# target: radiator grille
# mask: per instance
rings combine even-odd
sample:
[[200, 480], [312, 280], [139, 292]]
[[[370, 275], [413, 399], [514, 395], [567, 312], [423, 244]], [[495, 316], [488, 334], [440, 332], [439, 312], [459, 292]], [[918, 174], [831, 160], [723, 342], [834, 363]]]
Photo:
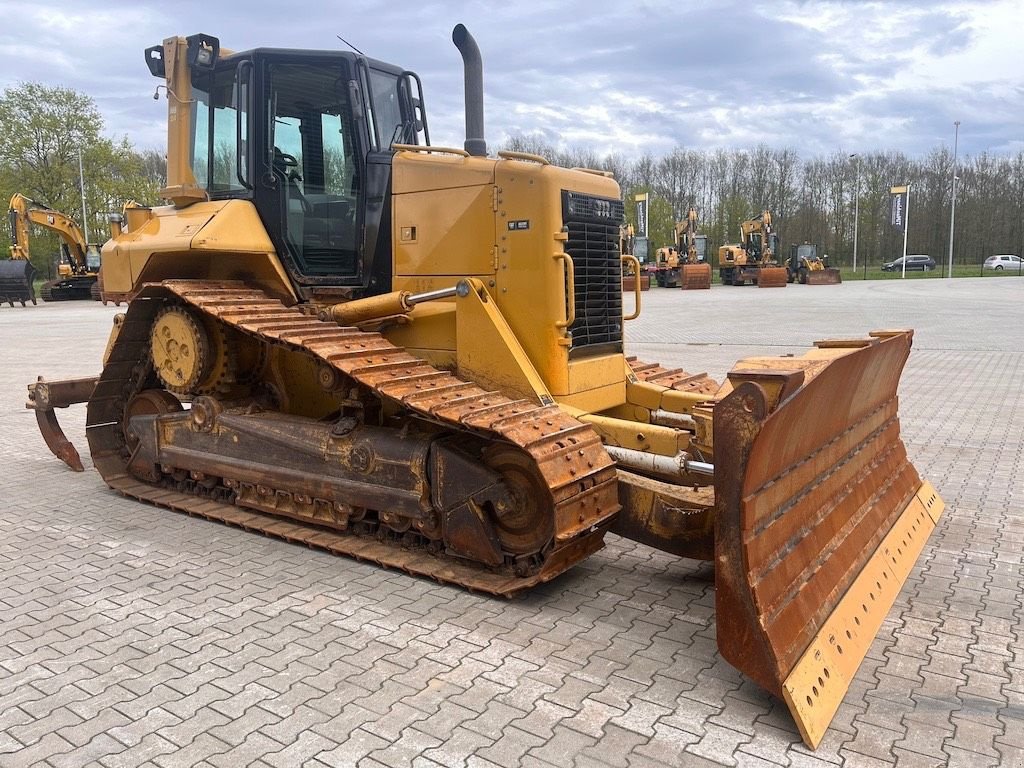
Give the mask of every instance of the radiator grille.
[[568, 236], [566, 251], [573, 259], [575, 270], [575, 302], [576, 320], [570, 328], [572, 338], [570, 356], [611, 351], [622, 351], [622, 307], [621, 264], [619, 248], [619, 228], [625, 215], [622, 200], [596, 197], [568, 191], [562, 191], [563, 220]]

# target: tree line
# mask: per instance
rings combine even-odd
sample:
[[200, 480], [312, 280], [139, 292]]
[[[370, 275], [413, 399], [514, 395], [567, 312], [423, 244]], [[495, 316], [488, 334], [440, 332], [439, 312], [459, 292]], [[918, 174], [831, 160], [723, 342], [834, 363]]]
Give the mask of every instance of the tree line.
[[[583, 148], [564, 152], [531, 137], [516, 136], [506, 140], [503, 149], [540, 154], [560, 166], [592, 168], [611, 172], [620, 184], [626, 201], [627, 219], [635, 225], [635, 209], [631, 203], [636, 193], [649, 193], [648, 229], [652, 248], [672, 243], [674, 221], [684, 219], [691, 204], [700, 212], [700, 231], [708, 236], [713, 248], [739, 240], [739, 222], [755, 217], [763, 210], [770, 210], [784, 251], [790, 243], [812, 242], [829, 255], [833, 266], [852, 266], [856, 225], [858, 264], [876, 265], [902, 255], [903, 235], [890, 225], [890, 187], [911, 184], [907, 252], [930, 254], [939, 264], [947, 263], [952, 199], [953, 155], [947, 147], [937, 148], [918, 160], [894, 151], [865, 152], [855, 156], [842, 152], [804, 159], [792, 148], [776, 149], [761, 145], [749, 150], [698, 150], [678, 148], [661, 158], [646, 154], [634, 159], [599, 155]], [[958, 158], [954, 238], [954, 263], [978, 264], [991, 254], [1004, 253], [1024, 254], [1024, 151], [1010, 156], [983, 154]]]
[[[947, 260], [952, 196], [953, 156], [947, 147], [937, 148], [918, 160], [892, 150], [802, 158], [795, 149], [758, 146], [748, 150], [696, 150], [679, 147], [661, 158], [647, 153], [631, 160], [617, 155], [599, 156], [586, 148], [563, 151], [527, 135], [509, 138], [502, 148], [542, 155], [560, 166], [593, 168], [612, 172], [623, 190], [628, 220], [635, 224], [634, 195], [649, 192], [649, 236], [655, 248], [672, 242], [674, 221], [683, 219], [692, 204], [699, 212], [701, 229], [715, 247], [738, 240], [740, 222], [771, 210], [782, 244], [812, 241], [838, 265], [852, 265], [856, 224], [858, 262], [876, 265], [902, 253], [902, 234], [889, 225], [889, 189], [893, 185], [911, 184], [908, 253], [927, 253], [943, 265]], [[166, 165], [163, 151], [135, 149], [126, 137], [116, 140], [103, 136], [104, 121], [91, 97], [72, 90], [30, 82], [7, 88], [0, 97], [0, 200], [8, 200], [17, 191], [80, 220], [79, 151], [84, 174], [86, 224], [91, 241], [101, 242], [107, 238], [107, 216], [129, 200], [158, 205], [159, 191], [165, 183]], [[975, 265], [994, 253], [1024, 254], [1024, 153], [1006, 156], [986, 154], [958, 158], [954, 262]], [[33, 236], [33, 260], [45, 275], [57, 250], [57, 236], [40, 231]]]
[[[164, 153], [153, 150], [137, 151], [126, 137], [112, 139], [103, 135], [104, 121], [91, 97], [66, 88], [28, 82], [5, 89], [0, 98], [0, 203], [5, 204], [18, 192], [42, 204], [65, 213], [82, 225], [82, 194], [80, 190], [79, 155], [81, 160], [86, 216], [84, 227], [91, 242], [102, 243], [109, 237], [107, 214], [120, 211], [124, 203], [131, 200], [144, 204], [159, 203], [159, 191], [165, 183], [166, 167]], [[59, 247], [59, 237], [51, 232], [36, 228], [32, 232], [31, 248], [32, 260], [42, 275], [54, 275], [54, 263]], [[6, 257], [6, 248], [1, 248], [0, 257]]]

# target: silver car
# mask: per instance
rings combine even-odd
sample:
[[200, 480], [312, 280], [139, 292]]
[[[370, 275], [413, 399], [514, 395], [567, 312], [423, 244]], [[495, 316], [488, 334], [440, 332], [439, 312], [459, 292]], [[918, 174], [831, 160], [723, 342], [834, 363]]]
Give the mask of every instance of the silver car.
[[1023, 266], [1021, 257], [1014, 255], [1005, 254], [1001, 255], [994, 255], [987, 258], [982, 267], [987, 270], [1002, 271], [1011, 271], [1021, 272]]

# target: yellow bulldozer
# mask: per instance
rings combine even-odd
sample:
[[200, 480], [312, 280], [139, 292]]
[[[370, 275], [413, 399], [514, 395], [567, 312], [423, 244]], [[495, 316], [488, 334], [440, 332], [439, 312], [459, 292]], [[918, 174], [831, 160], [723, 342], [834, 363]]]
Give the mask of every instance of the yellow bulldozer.
[[[40, 297], [45, 301], [57, 301], [100, 298], [97, 282], [101, 258], [99, 246], [87, 243], [85, 235], [77, 223], [68, 215], [17, 192], [11, 198], [9, 207], [12, 247], [10, 264], [30, 261], [30, 224], [55, 232], [60, 237], [60, 256], [57, 267], [58, 277], [43, 283], [40, 289]], [[9, 267], [0, 267], [0, 286], [8, 282], [16, 287], [21, 270]], [[4, 279], [7, 271], [12, 273], [9, 279]], [[31, 280], [26, 280], [27, 285], [32, 286]], [[32, 299], [35, 304], [34, 289]]]
[[723, 284], [741, 286], [748, 281], [756, 284], [760, 287], [786, 287], [788, 280], [787, 269], [776, 260], [779, 252], [778, 234], [773, 230], [772, 214], [766, 209], [758, 217], [740, 222], [741, 237], [739, 243], [721, 246], [719, 250], [719, 275]]
[[510, 595], [556, 578], [617, 534], [671, 553], [715, 562], [718, 646], [725, 658], [787, 704], [807, 744], [817, 745], [942, 509], [942, 501], [910, 464], [900, 437], [896, 391], [913, 332], [895, 329], [818, 343], [801, 357], [754, 357], [739, 362], [722, 382], [626, 357], [621, 287], [623, 203], [617, 183], [605, 173], [556, 167], [540, 156], [509, 152], [488, 155], [484, 139], [482, 65], [475, 40], [461, 24], [452, 32], [467, 74], [465, 148], [431, 146], [423, 90], [415, 73], [356, 53], [269, 48], [230, 53], [209, 35], [170, 38], [145, 52], [149, 70], [167, 86], [169, 206], [128, 209], [103, 249], [105, 294], [129, 303], [115, 320], [98, 377], [29, 384], [29, 402], [49, 447], [77, 470], [82, 461], [60, 429], [53, 410], [84, 401], [91, 461], [109, 486], [126, 496], [495, 595]]

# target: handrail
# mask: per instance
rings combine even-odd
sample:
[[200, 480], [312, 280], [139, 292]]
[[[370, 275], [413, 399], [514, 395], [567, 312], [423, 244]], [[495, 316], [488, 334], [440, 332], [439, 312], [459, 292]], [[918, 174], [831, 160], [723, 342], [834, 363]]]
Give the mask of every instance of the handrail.
[[623, 254], [620, 258], [622, 262], [629, 261], [633, 264], [635, 280], [634, 281], [635, 309], [633, 314], [628, 316], [623, 316], [623, 321], [636, 319], [640, 315], [641, 307], [641, 267], [639, 261], [635, 256]]
[[465, 149], [436, 146], [402, 144], [396, 143], [391, 145], [391, 148], [397, 151], [406, 151], [430, 153], [438, 153], [451, 154], [466, 157], [471, 156]]
[[573, 166], [571, 170], [609, 178], [614, 178], [614, 172], [577, 166]]
[[576, 318], [575, 297], [575, 274], [574, 263], [570, 255], [564, 252], [554, 254], [554, 259], [563, 261], [566, 274], [567, 283], [566, 292], [566, 303], [567, 305], [565, 321], [556, 321], [555, 326], [560, 329], [564, 329], [568, 328], [575, 323]]
[[498, 157], [504, 159], [521, 160], [535, 162], [542, 165], [551, 165], [550, 161], [539, 155], [525, 152], [506, 150], [497, 152]]

